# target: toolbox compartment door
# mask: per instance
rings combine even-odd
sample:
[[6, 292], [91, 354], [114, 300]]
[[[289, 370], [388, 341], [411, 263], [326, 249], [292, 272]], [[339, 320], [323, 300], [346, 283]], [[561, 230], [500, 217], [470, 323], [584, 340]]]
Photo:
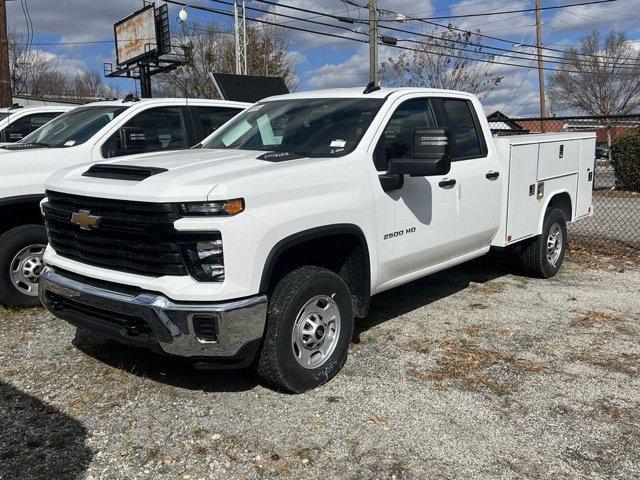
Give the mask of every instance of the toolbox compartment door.
[[510, 243], [537, 234], [537, 221], [541, 207], [541, 203], [537, 198], [536, 193], [539, 143], [512, 145], [510, 151], [508, 198], [507, 207], [506, 242]]
[[580, 160], [580, 168], [578, 174], [577, 198], [575, 212], [576, 218], [582, 217], [592, 213], [592, 194], [594, 182], [595, 168], [595, 138], [582, 139], [581, 145]]
[[580, 148], [582, 141], [579, 139], [557, 141], [540, 143], [539, 161], [538, 168], [538, 180], [541, 181], [566, 175], [574, 174], [579, 170], [580, 162]]

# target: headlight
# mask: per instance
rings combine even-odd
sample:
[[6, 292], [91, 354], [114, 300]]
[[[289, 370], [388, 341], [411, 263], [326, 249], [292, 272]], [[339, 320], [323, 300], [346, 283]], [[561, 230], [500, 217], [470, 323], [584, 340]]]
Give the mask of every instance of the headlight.
[[203, 282], [223, 282], [225, 273], [222, 240], [219, 234], [215, 234], [213, 239], [207, 240], [197, 240], [186, 242], [180, 242], [181, 250], [190, 275], [197, 280]]
[[230, 216], [235, 215], [245, 210], [244, 199], [233, 199], [229, 200], [208, 202], [186, 203], [181, 204], [182, 212], [186, 215], [223, 215]]

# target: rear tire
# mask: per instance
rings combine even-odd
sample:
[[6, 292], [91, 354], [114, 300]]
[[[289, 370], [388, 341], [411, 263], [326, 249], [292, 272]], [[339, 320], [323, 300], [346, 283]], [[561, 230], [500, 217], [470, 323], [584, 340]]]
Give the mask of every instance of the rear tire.
[[554, 209], [547, 212], [543, 225], [542, 234], [530, 240], [524, 244], [519, 254], [521, 262], [524, 268], [529, 275], [541, 278], [550, 278], [556, 275], [565, 257], [567, 246], [567, 233], [566, 222], [563, 212], [559, 209]]
[[265, 334], [257, 362], [257, 372], [265, 382], [277, 388], [296, 393], [300, 393], [323, 384], [335, 376], [345, 363], [353, 328], [353, 310], [350, 292], [344, 281], [337, 275], [329, 270], [313, 266], [305, 266], [292, 271], [279, 280], [269, 301]]
[[40, 225], [23, 225], [11, 229], [0, 236], [0, 302], [10, 307], [35, 307], [41, 304], [38, 295], [38, 287], [37, 283], [42, 266], [42, 256], [48, 240], [45, 228]]

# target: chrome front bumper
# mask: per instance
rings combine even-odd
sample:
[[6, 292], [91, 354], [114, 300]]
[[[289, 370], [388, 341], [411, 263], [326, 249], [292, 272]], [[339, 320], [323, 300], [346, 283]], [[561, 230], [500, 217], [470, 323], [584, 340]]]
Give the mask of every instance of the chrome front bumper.
[[[138, 291], [134, 288], [100, 282], [65, 272], [59, 272], [47, 265], [40, 275], [39, 295], [44, 306], [56, 316], [74, 325], [109, 336], [125, 343], [137, 345], [177, 356], [193, 358], [243, 358], [248, 355], [252, 357], [263, 334], [266, 320], [267, 297], [263, 295], [221, 303], [195, 303], [191, 304], [175, 302], [158, 293]], [[200, 322], [204, 319], [213, 327], [207, 330], [206, 338], [199, 337], [194, 322]]]

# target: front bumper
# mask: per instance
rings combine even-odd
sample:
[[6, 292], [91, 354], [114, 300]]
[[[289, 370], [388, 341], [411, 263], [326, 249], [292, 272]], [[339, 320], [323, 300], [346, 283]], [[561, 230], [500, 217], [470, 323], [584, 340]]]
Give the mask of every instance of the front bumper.
[[56, 316], [76, 326], [100, 333], [125, 343], [140, 346], [164, 353], [205, 361], [224, 360], [246, 363], [251, 361], [263, 335], [266, 319], [267, 297], [263, 295], [233, 301], [210, 303], [199, 302], [189, 303], [175, 302], [160, 294], [120, 285], [96, 281], [47, 266], [40, 275], [39, 295], [44, 306]]

